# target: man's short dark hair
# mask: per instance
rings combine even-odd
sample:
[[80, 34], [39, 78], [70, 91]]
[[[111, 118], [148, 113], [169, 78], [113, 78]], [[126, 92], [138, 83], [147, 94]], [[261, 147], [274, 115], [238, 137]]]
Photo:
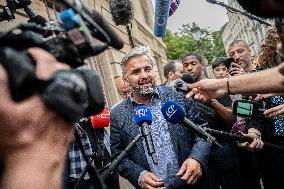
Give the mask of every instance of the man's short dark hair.
[[202, 57], [199, 53], [194, 52], [191, 52], [187, 53], [187, 54], [183, 56], [181, 60], [182, 60], [182, 64], [184, 62], [186, 57], [191, 56], [197, 57], [195, 58], [202, 64], [203, 64]]
[[171, 60], [173, 61], [169, 61], [164, 67], [164, 75], [167, 80], [168, 78], [169, 74], [172, 70], [173, 73], [176, 72], [176, 62], [180, 62], [177, 60]]
[[223, 57], [218, 57], [220, 58], [215, 59], [213, 63], [212, 64], [212, 68], [213, 70], [217, 67], [221, 65], [222, 65], [226, 66], [226, 62], [227, 58]]

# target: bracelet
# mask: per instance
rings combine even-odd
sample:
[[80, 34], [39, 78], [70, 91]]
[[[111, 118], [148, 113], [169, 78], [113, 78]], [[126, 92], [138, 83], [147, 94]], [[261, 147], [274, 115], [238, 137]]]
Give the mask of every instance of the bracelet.
[[230, 87], [229, 82], [229, 78], [227, 78], [227, 87], [228, 95], [231, 95]]

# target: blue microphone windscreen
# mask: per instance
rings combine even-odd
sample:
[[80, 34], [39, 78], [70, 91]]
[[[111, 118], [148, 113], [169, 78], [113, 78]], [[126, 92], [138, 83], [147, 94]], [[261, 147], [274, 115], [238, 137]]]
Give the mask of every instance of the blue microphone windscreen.
[[135, 122], [138, 126], [142, 126], [143, 123], [146, 122], [149, 124], [153, 123], [152, 122], [152, 116], [151, 109], [148, 107], [144, 105], [140, 105], [142, 106], [137, 106], [134, 110], [134, 116]]
[[159, 37], [163, 37], [164, 36], [166, 32], [166, 28], [169, 15], [169, 11], [170, 5], [171, 0], [156, 0], [155, 5], [155, 17], [154, 32], [155, 36]]
[[70, 8], [68, 9], [67, 9], [61, 12], [60, 15], [59, 14], [61, 20], [63, 24], [63, 27], [67, 30], [69, 30], [73, 28], [77, 25], [78, 20], [76, 19], [78, 19], [74, 11], [72, 11], [74, 10]]
[[164, 104], [161, 109], [163, 115], [167, 121], [173, 124], [181, 123], [185, 116], [186, 116], [186, 112], [185, 111], [179, 104], [172, 100], [170, 100]]

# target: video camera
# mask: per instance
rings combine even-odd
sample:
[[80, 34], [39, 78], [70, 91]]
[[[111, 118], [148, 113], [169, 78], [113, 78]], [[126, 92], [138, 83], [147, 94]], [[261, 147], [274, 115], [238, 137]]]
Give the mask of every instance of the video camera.
[[266, 105], [265, 101], [254, 102], [250, 100], [235, 100], [233, 104], [233, 114], [237, 116], [244, 117], [246, 117], [254, 119], [260, 119], [264, 118], [263, 112], [266, 110]]
[[[66, 63], [74, 68], [81, 66], [86, 58], [96, 55], [102, 52], [110, 46], [120, 50], [123, 46], [123, 42], [109, 25], [98, 12], [88, 10], [79, 0], [62, 0], [62, 4], [66, 6], [59, 16], [61, 20], [60, 25], [38, 25], [34, 23], [23, 23], [7, 31], [0, 34], [0, 62], [7, 72], [9, 79], [9, 84], [12, 96], [15, 101], [20, 101], [25, 99], [37, 92], [41, 94], [45, 103], [69, 120], [78, 120], [78, 118], [90, 116], [101, 112], [105, 106], [104, 95], [99, 76], [92, 70], [74, 69], [56, 72], [50, 80], [44, 81], [38, 79], [35, 75], [35, 64], [33, 60], [25, 50], [30, 47], [39, 47], [49, 52], [55, 56], [58, 61]], [[41, 34], [47, 31], [53, 35], [47, 38]]]

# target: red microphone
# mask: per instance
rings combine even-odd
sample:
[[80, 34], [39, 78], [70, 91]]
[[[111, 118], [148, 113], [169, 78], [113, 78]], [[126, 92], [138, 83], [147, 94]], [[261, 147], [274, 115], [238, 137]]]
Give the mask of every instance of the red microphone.
[[93, 128], [98, 129], [104, 128], [109, 126], [110, 122], [110, 113], [107, 108], [104, 108], [102, 112], [101, 113], [94, 116], [91, 116], [91, 120], [92, 126]]

